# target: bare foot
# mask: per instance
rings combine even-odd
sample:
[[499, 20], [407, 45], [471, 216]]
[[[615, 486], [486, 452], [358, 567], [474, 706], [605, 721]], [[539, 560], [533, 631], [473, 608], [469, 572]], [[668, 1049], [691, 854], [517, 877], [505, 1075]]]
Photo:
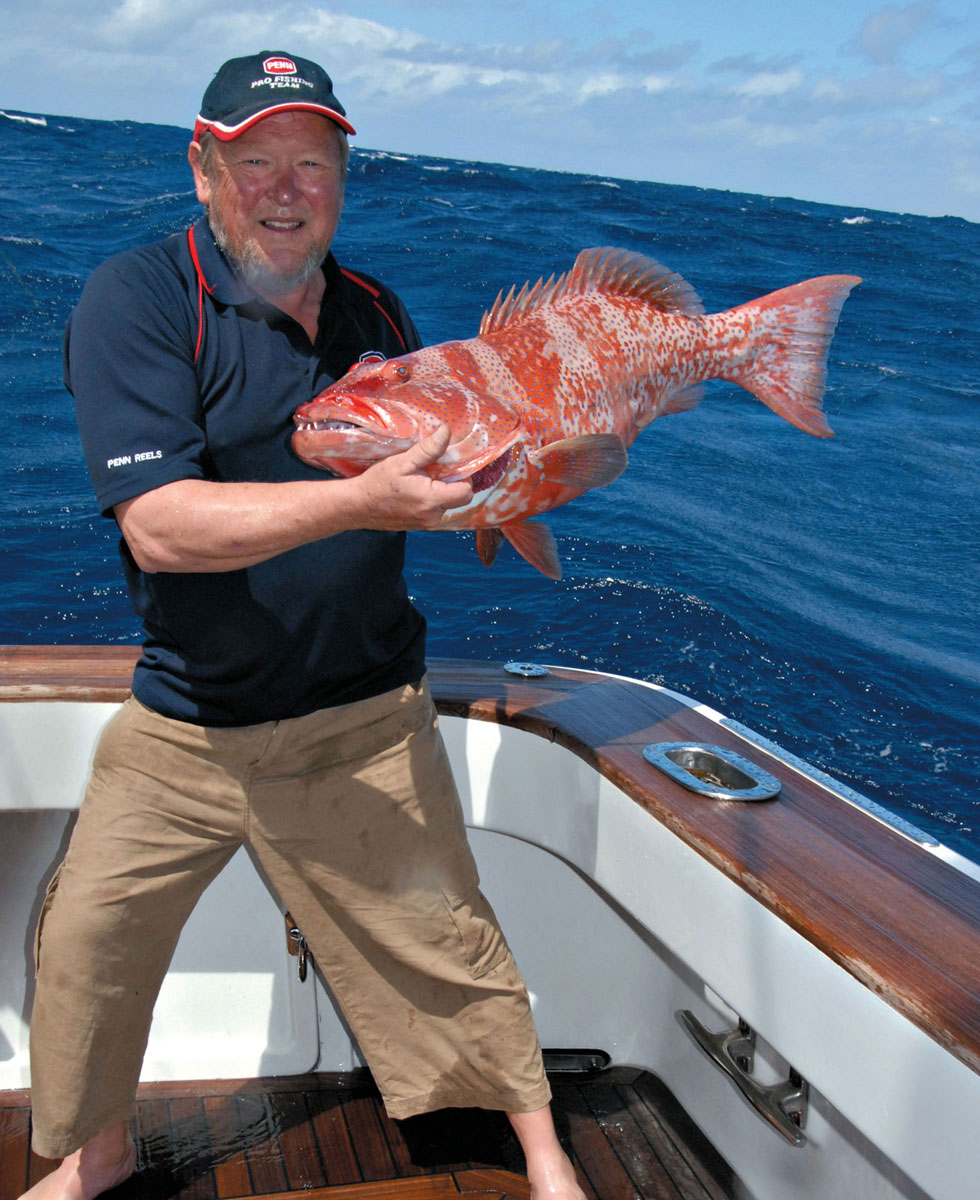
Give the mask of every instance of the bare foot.
[[127, 1122], [105, 1128], [77, 1151], [65, 1158], [58, 1167], [26, 1192], [19, 1200], [90, 1200], [126, 1180], [135, 1170], [137, 1158], [136, 1148]]
[[532, 1174], [532, 1167], [528, 1164], [528, 1178], [531, 1185], [531, 1200], [586, 1200], [585, 1194], [580, 1186], [574, 1169], [569, 1159], [562, 1153], [561, 1158], [543, 1169]]
[[554, 1128], [550, 1106], [528, 1113], [509, 1113], [508, 1117], [524, 1151], [528, 1178], [531, 1188], [531, 1200], [586, 1200], [585, 1194], [580, 1186], [573, 1166], [561, 1147]]

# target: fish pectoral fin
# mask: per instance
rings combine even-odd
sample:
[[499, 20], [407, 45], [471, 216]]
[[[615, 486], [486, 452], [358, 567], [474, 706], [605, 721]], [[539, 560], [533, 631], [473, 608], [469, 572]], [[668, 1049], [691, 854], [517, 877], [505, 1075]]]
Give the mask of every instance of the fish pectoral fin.
[[528, 460], [541, 469], [544, 479], [555, 484], [585, 489], [603, 487], [614, 481], [626, 468], [628, 461], [626, 446], [619, 435], [611, 433], [579, 436], [554, 442], [527, 454]]
[[488, 568], [493, 565], [500, 547], [504, 540], [504, 535], [498, 527], [476, 528], [476, 541], [478, 554], [483, 564]]
[[562, 574], [555, 539], [549, 528], [540, 522], [530, 521], [515, 521], [503, 525], [500, 531], [527, 562], [549, 578], [559, 580]]
[[662, 415], [674, 414], [689, 411], [699, 405], [704, 395], [704, 387], [700, 384], [695, 384], [671, 396], [663, 410]]

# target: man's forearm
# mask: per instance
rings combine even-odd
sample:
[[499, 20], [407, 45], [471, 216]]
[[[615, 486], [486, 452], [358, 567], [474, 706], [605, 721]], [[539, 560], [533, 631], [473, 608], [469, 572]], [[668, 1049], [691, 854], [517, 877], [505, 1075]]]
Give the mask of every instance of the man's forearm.
[[278, 483], [222, 483], [183, 479], [115, 506], [115, 513], [124, 537], [138, 565], [145, 571], [202, 572], [228, 571], [250, 566], [306, 543], [353, 527], [346, 516], [347, 481]]
[[432, 479], [425, 470], [446, 448], [450, 431], [445, 428], [403, 453], [384, 460], [353, 479], [270, 483], [234, 483], [181, 479], [116, 505], [114, 511], [124, 537], [138, 566], [146, 572], [219, 572], [248, 567], [315, 540], [353, 529], [402, 530], [438, 528], [445, 510], [467, 503], [473, 494], [467, 483], [445, 483]]

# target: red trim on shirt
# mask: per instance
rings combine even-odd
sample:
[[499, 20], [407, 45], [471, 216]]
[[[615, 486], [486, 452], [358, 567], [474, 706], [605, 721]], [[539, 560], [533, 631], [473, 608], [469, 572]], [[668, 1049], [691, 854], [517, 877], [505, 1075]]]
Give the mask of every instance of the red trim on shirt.
[[200, 285], [207, 291], [209, 295], [213, 293], [213, 287], [208, 284], [205, 278], [199, 259], [193, 234], [194, 230], [192, 228], [187, 231], [188, 244], [191, 256]]
[[202, 268], [200, 264], [193, 235], [193, 228], [187, 230], [188, 243], [198, 282], [197, 290], [198, 294], [198, 330], [193, 362], [197, 363], [202, 344], [204, 327], [203, 296], [205, 289], [211, 295], [212, 289], [206, 282]]
[[370, 292], [375, 299], [380, 295], [379, 291], [357, 275], [344, 267], [340, 266], [339, 268], [342, 274], [366, 290]]
[[381, 312], [393, 329], [403, 348], [407, 351], [407, 346], [401, 331], [392, 317], [381, 305], [378, 301], [379, 291], [364, 280], [346, 268], [340, 266], [340, 270], [343, 275], [369, 292], [374, 298], [374, 306]]

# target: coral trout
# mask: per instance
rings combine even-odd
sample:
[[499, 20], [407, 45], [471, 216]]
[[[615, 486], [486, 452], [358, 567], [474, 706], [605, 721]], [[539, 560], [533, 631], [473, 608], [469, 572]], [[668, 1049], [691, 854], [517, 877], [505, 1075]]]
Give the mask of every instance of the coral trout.
[[431, 346], [385, 362], [359, 365], [296, 412], [292, 446], [301, 460], [345, 477], [355, 476], [382, 458], [403, 451], [447, 422], [453, 431], [447, 451], [429, 469], [434, 478], [471, 481], [473, 501], [446, 514], [444, 528], [475, 528], [480, 559], [490, 566], [505, 537], [532, 566], [556, 580], [561, 574], [554, 538], [536, 516], [616, 479], [627, 466], [627, 447], [655, 418], [691, 408], [701, 399], [701, 383], [714, 377], [740, 385], [793, 425], [818, 437], [833, 436], [821, 409], [829, 344], [843, 303], [859, 277], [834, 274], [812, 279], [709, 316], [690, 283], [653, 260], [619, 248], [584, 249], [569, 272], [501, 296], [484, 316], [475, 337]]

